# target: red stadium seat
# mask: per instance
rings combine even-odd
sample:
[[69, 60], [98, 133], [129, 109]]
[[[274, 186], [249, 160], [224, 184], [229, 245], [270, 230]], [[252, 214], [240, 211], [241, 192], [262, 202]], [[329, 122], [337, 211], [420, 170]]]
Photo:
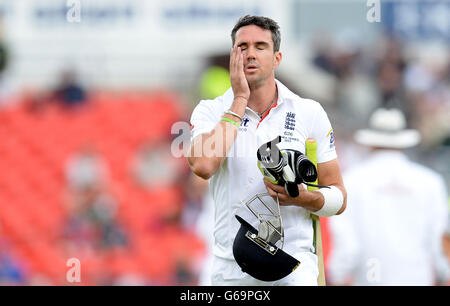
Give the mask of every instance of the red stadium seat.
[[107, 162], [110, 168], [110, 187], [119, 204], [119, 221], [130, 236], [131, 248], [108, 257], [107, 253], [88, 256], [83, 263], [88, 272], [86, 282], [94, 284], [101, 274], [111, 272], [118, 274], [134, 272], [161, 282], [169, 282], [174, 269], [173, 255], [179, 245], [186, 249], [192, 248], [191, 243], [181, 242], [175, 236], [169, 236], [162, 242], [157, 231], [164, 230], [156, 220], [168, 210], [179, 208], [182, 202], [182, 195], [179, 188], [161, 186], [156, 190], [148, 190], [138, 187], [132, 180], [130, 169], [134, 153], [140, 145], [168, 137], [171, 124], [180, 117], [179, 104], [176, 97], [170, 94], [125, 93], [97, 92], [90, 95], [90, 106], [71, 113], [55, 105], [49, 106], [39, 113], [30, 113], [25, 107], [16, 106], [3, 110], [0, 114], [0, 180], [0, 221], [3, 234], [8, 236], [24, 260], [28, 261], [33, 273], [40, 273], [51, 279], [55, 284], [65, 284], [66, 260], [73, 255], [64, 253], [58, 238], [64, 225], [66, 212], [64, 207], [65, 167], [68, 158], [86, 143], [93, 142]]

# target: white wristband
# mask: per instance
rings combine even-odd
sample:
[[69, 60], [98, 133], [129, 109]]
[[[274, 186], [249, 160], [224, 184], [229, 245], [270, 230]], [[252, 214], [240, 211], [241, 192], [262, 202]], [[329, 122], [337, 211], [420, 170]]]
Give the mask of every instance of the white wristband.
[[234, 112], [230, 110], [227, 110], [226, 112], [225, 110], [225, 114], [229, 114], [234, 116], [238, 118], [242, 121], [243, 119], [241, 116]]
[[344, 198], [343, 200], [343, 195], [340, 189], [334, 186], [328, 186], [331, 188], [323, 188], [316, 190], [323, 194], [324, 200], [324, 204], [320, 210], [311, 213], [323, 217], [329, 217], [335, 215], [341, 208], [343, 204]]

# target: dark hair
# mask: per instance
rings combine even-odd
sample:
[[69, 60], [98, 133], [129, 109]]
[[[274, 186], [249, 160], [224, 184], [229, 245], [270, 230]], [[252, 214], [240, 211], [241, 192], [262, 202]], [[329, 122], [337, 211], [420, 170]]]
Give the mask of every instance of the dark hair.
[[272, 34], [272, 38], [274, 46], [274, 52], [279, 51], [281, 42], [281, 37], [279, 25], [273, 20], [267, 17], [259, 16], [253, 16], [247, 15], [240, 18], [234, 27], [231, 33], [232, 43], [234, 47], [236, 33], [240, 28], [246, 26], [251, 25], [255, 25], [265, 30], [270, 30]]

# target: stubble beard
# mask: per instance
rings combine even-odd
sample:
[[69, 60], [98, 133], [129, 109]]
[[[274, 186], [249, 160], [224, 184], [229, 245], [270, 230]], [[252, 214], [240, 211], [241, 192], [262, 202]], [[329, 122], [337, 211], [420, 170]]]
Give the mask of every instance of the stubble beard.
[[250, 79], [250, 81], [247, 77], [247, 82], [249, 86], [250, 90], [254, 90], [259, 88], [265, 85], [266, 81], [270, 78], [271, 74], [267, 75], [265, 75], [257, 78], [255, 79]]

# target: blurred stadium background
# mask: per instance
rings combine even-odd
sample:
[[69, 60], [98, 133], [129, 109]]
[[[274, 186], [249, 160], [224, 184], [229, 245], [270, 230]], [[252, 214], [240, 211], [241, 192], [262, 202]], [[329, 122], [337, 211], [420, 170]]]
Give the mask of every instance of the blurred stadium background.
[[[208, 252], [211, 216], [204, 209], [204, 184], [191, 177], [186, 159], [171, 156], [172, 124], [188, 120], [193, 109], [200, 99], [219, 95], [229, 86], [227, 68], [231, 29], [239, 17], [246, 14], [265, 15], [277, 20], [281, 26], [283, 61], [276, 76], [301, 96], [316, 99], [324, 106], [334, 127], [340, 161], [344, 170], [364, 156], [365, 150], [352, 143], [352, 134], [357, 128], [364, 127], [372, 110], [379, 106], [398, 106], [406, 112], [409, 125], [422, 131], [423, 141], [420, 147], [407, 151], [410, 156], [443, 174], [450, 188], [450, 2], [445, 0], [427, 1], [381, 1], [381, 22], [369, 22], [367, 16], [370, 7], [366, 0], [296, 0], [280, 1], [258, 0], [203, 1], [185, 0], [148, 1], [136, 0], [39, 0], [0, 0], [0, 285], [197, 285]], [[70, 283], [71, 258], [78, 259], [81, 266], [81, 281]], [[327, 222], [324, 218], [325, 263], [333, 243], [327, 234]]]

